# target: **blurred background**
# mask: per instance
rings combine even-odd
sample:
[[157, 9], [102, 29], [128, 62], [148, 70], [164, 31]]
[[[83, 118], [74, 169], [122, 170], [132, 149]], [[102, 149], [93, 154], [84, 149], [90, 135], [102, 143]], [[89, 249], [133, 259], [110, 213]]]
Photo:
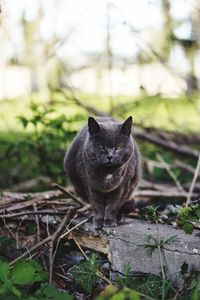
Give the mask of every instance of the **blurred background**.
[[88, 115], [111, 115], [121, 120], [132, 114], [134, 120], [134, 132], [142, 152], [144, 164], [144, 178], [152, 181], [156, 180], [169, 182], [174, 181], [163, 162], [168, 164], [178, 180], [184, 185], [192, 179], [199, 151], [200, 103], [200, 0], [142, 0], [138, 1], [128, 0], [75, 0], [71, 1], [61, 0], [37, 0], [33, 1], [21, 0], [0, 0], [0, 7], [0, 188], [15, 191], [41, 190], [50, 187], [52, 182], [66, 183], [62, 163], [65, 151], [76, 133], [87, 120]]

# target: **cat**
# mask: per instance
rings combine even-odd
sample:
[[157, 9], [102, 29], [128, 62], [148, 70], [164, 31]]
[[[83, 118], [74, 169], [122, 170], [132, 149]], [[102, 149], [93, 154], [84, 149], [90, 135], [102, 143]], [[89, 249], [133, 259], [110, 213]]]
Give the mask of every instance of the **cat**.
[[100, 229], [103, 227], [108, 227], [117, 226], [118, 222], [118, 213], [121, 208], [129, 199], [132, 193], [135, 189], [141, 176], [141, 162], [140, 153], [137, 145], [131, 134], [132, 124], [132, 118], [131, 116], [123, 122], [118, 122], [111, 118], [105, 117], [99, 117], [96, 119], [92, 117], [88, 117], [88, 124], [83, 127], [77, 135], [69, 148], [66, 152], [64, 160], [64, 168], [69, 179], [74, 187], [77, 194], [87, 202], [89, 201], [94, 211], [94, 215], [93, 222], [96, 229]]

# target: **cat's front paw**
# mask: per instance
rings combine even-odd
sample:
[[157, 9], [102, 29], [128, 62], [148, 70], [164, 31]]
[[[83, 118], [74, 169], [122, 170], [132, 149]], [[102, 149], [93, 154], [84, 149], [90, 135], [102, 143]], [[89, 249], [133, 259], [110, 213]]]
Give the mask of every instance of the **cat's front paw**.
[[115, 219], [104, 219], [103, 226], [106, 227], [116, 227], [118, 224], [117, 220]]
[[94, 217], [93, 220], [93, 225], [96, 230], [98, 230], [102, 229], [103, 225], [103, 218]]

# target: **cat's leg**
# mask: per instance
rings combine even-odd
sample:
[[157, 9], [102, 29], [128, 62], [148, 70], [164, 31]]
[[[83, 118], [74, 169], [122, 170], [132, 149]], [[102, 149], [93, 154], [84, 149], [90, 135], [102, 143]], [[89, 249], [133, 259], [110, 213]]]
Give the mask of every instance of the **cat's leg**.
[[113, 191], [107, 195], [107, 198], [105, 208], [105, 212], [103, 225], [109, 227], [117, 226], [120, 219], [120, 211], [123, 212], [127, 213], [131, 211], [134, 211], [135, 205], [133, 200], [131, 201], [129, 200], [137, 184], [136, 180], [134, 178], [133, 180], [127, 181], [125, 185], [119, 187], [117, 190]]
[[96, 191], [90, 191], [90, 202], [94, 211], [93, 223], [95, 228], [97, 229], [101, 229], [103, 227], [103, 223], [105, 210], [105, 200], [103, 195]]
[[125, 201], [121, 200], [123, 199], [120, 194], [119, 192], [111, 192], [107, 197], [105, 208], [104, 220], [103, 225], [106, 227], [113, 227], [118, 225], [118, 213], [120, 209], [123, 205]]
[[121, 206], [121, 204], [119, 207], [115, 205], [116, 199], [112, 201], [111, 202], [109, 198], [109, 204], [106, 205], [105, 210], [105, 214], [104, 219], [103, 226], [108, 227], [114, 227], [118, 225], [118, 212]]

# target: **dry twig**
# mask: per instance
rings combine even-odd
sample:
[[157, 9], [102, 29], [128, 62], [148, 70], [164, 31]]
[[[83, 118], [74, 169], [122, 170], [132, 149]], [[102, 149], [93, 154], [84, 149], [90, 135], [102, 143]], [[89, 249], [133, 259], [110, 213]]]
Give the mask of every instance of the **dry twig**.
[[58, 228], [51, 236], [50, 242], [49, 257], [49, 283], [52, 283], [53, 270], [53, 266], [55, 255], [53, 255], [54, 248], [54, 244], [58, 238], [58, 236], [59, 236], [66, 225], [67, 223], [75, 213], [74, 210], [73, 212], [69, 212], [63, 219]]
[[164, 160], [161, 155], [157, 153], [157, 157], [163, 165], [165, 169], [168, 173], [170, 176], [174, 181], [179, 191], [182, 192], [185, 197], [187, 197], [187, 195], [183, 187], [180, 182], [177, 178], [173, 171], [172, 171], [170, 167]]
[[200, 172], [200, 152], [199, 155], [195, 171], [191, 185], [187, 196], [186, 206], [188, 206], [190, 204], [191, 200], [191, 199], [195, 185]]
[[60, 185], [56, 183], [54, 183], [53, 186], [54, 187], [56, 188], [65, 194], [72, 199], [78, 204], [80, 205], [78, 206], [85, 206], [85, 202], [83, 201], [79, 198], [75, 196], [67, 189]]

